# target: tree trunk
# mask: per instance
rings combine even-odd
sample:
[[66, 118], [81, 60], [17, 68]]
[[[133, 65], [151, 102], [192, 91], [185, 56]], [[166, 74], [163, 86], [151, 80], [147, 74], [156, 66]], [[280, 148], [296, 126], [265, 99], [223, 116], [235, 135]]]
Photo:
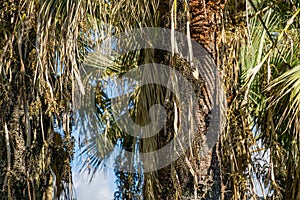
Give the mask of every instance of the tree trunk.
[[[39, 143], [37, 143], [33, 146], [26, 146], [26, 141], [28, 137], [28, 133], [25, 129], [26, 120], [22, 90], [18, 86], [18, 78], [16, 78], [8, 87], [14, 88], [10, 90], [6, 90], [9, 94], [9, 98], [4, 97], [3, 99], [5, 104], [3, 105], [4, 111], [0, 121], [0, 125], [2, 128], [1, 133], [1, 160], [5, 161], [1, 167], [1, 174], [0, 178], [1, 190], [1, 195], [2, 199], [41, 199], [45, 190], [45, 185], [47, 185], [47, 167], [49, 164], [41, 155]], [[51, 127], [49, 123], [44, 123], [44, 129], [46, 130]], [[40, 135], [39, 138], [33, 137], [35, 143], [41, 141]], [[7, 132], [7, 144], [3, 145], [5, 138]], [[39, 163], [42, 163], [43, 169], [39, 168]], [[33, 129], [38, 127], [32, 126]]]
[[[191, 150], [186, 151], [186, 156], [180, 157], [176, 162], [162, 169], [157, 171], [158, 182], [156, 191], [160, 191], [154, 199], [212, 199], [210, 200], [224, 199], [224, 195], [222, 187], [221, 161], [220, 154], [221, 150], [220, 145], [220, 141], [216, 143], [212, 149], [208, 150], [206, 155], [200, 154], [208, 148], [206, 142], [206, 132], [208, 127], [206, 122], [209, 112], [208, 106], [205, 99], [205, 85], [201, 76], [199, 80], [193, 79], [192, 71], [189, 64], [179, 59], [175, 60], [174, 67], [188, 78], [192, 84], [198, 98], [200, 98], [197, 113], [197, 120], [198, 131], [195, 135], [195, 139], [192, 144]], [[221, 12], [224, 2], [216, 1], [212, 0], [208, 1], [203, 1], [193, 0], [189, 2], [191, 20], [190, 18], [191, 26], [190, 30], [192, 38], [204, 46], [214, 59], [218, 66], [219, 43], [219, 39], [221, 27]], [[186, 20], [179, 16], [186, 16], [183, 7], [183, 1], [179, 1], [177, 20], [178, 20], [178, 31], [186, 32]], [[161, 12], [167, 26], [169, 21], [170, 14], [163, 11]], [[153, 197], [146, 196], [145, 199], [153, 199]], [[164, 141], [165, 138], [161, 138], [160, 141]], [[161, 7], [165, 9], [166, 5]], [[173, 124], [169, 124], [171, 127]]]

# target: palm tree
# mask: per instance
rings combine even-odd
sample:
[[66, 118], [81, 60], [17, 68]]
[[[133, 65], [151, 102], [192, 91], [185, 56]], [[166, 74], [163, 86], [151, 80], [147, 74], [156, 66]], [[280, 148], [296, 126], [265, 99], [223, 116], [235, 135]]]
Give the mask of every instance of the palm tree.
[[[230, 180], [227, 184], [233, 199], [243, 199], [263, 197], [265, 199], [299, 199], [299, 188], [297, 171], [299, 156], [293, 152], [298, 150], [297, 121], [297, 105], [296, 90], [298, 77], [297, 72], [299, 48], [299, 24], [297, 20], [299, 13], [299, 2], [283, 1], [246, 1], [247, 11], [241, 11], [227, 9], [228, 20], [235, 21], [236, 27], [227, 27], [225, 47], [228, 53], [225, 58], [229, 65], [227, 75], [226, 87], [230, 95], [228, 107], [228, 126], [223, 138], [223, 151], [226, 156], [223, 160], [226, 167], [223, 171], [228, 173]], [[239, 21], [236, 16], [240, 16], [244, 13], [244, 21]], [[236, 49], [231, 52], [231, 48]]]
[[74, 93], [77, 83], [81, 84], [79, 76], [80, 61], [90, 45], [86, 35], [87, 30], [94, 26], [100, 7], [105, 5], [98, 2], [86, 1], [31, 1], [27, 0], [13, 1], [1, 1], [0, 16], [1, 27], [0, 54], [0, 105], [2, 114], [0, 118], [1, 148], [1, 166], [0, 181], [1, 189], [0, 193], [1, 199], [52, 199], [60, 197], [73, 200], [71, 161], [73, 156], [74, 140], [72, 135], [73, 117], [72, 108], [74, 100]]
[[[188, 79], [200, 100], [195, 110], [199, 113], [196, 120], [201, 123], [201, 128], [191, 146], [178, 160], [161, 169], [143, 173], [143, 169], [136, 165], [135, 172], [123, 172], [122, 166], [116, 166], [119, 186], [114, 198], [125, 199], [139, 198], [152, 199], [203, 199], [256, 199], [260, 196], [275, 199], [299, 199], [299, 128], [298, 124], [299, 90], [299, 20], [300, 1], [239, 1], [229, 0], [225, 2], [216, 0], [200, 1], [133, 1], [129, 0], [113, 1], [44, 1], [14, 0], [1, 2], [0, 17], [1, 27], [0, 36], [0, 106], [3, 113], [0, 118], [0, 154], [2, 162], [0, 166], [1, 198], [6, 199], [50, 199], [57, 198], [74, 199], [72, 184], [71, 163], [74, 148], [73, 127], [77, 113], [81, 117], [91, 113], [76, 112], [77, 98], [81, 95], [87, 98], [89, 90], [83, 90], [88, 82], [80, 79], [80, 73], [85, 73], [82, 62], [99, 65], [88, 55], [105, 39], [122, 32], [144, 27], [163, 27], [183, 32], [205, 47], [223, 75], [227, 102], [227, 125], [219, 141], [204, 157], [200, 154], [205, 147], [207, 120], [209, 113], [209, 99], [205, 98], [207, 91], [205, 80], [194, 77], [194, 70], [189, 59], [185, 60], [175, 53], [149, 49], [135, 50], [124, 55], [108, 58], [97, 54], [102, 64], [108, 62], [104, 68], [98, 70], [101, 75], [116, 76], [120, 77], [139, 65], [151, 62], [169, 64]], [[115, 117], [111, 105], [112, 99], [102, 90], [103, 82], [99, 81], [95, 91], [96, 117], [100, 123], [88, 130], [88, 135], [80, 135], [83, 143], [82, 154], [86, 160], [83, 169], [95, 171], [106, 164], [107, 157], [111, 154], [115, 144], [120, 144], [124, 150], [131, 151], [137, 149], [143, 152], [149, 152], [160, 148], [176, 137], [176, 120], [178, 106], [175, 97], [163, 87], [149, 84], [130, 93], [130, 101], [136, 103], [128, 109], [133, 119], [140, 125], [149, 123], [148, 109], [155, 104], [163, 104], [168, 112], [167, 122], [159, 134], [148, 139], [138, 140], [125, 134], [118, 124], [119, 116]], [[109, 137], [111, 146], [103, 146], [104, 140], [103, 134], [95, 134], [96, 127]], [[77, 122], [83, 128], [87, 118], [80, 118]], [[267, 190], [259, 195], [256, 184]], [[120, 153], [117, 158], [127, 165]], [[264, 152], [267, 156], [256, 157]]]
[[[186, 1], [175, 1], [170, 4], [166, 2], [158, 2], [154, 1], [148, 2], [138, 1], [134, 6], [132, 1], [125, 0], [121, 2], [110, 1], [111, 14], [108, 10], [102, 18], [106, 19], [112, 24], [114, 33], [131, 30], [139, 27], [154, 26], [172, 28], [186, 32], [190, 25], [193, 36], [199, 41], [204, 44], [217, 62], [218, 52], [217, 40], [215, 40], [215, 31], [219, 29], [220, 10], [222, 4], [218, 3], [200, 4], [196, 2], [187, 3]], [[198, 156], [205, 146], [205, 131], [202, 130], [197, 133], [197, 139], [193, 144], [191, 148], [192, 153], [188, 152], [177, 161], [162, 169], [155, 171], [144, 173], [142, 177], [144, 181], [142, 194], [145, 199], [170, 199], [182, 197], [193, 198], [203, 197], [213, 198], [220, 198], [221, 193], [221, 188], [219, 146], [214, 147], [205, 159]], [[189, 63], [181, 59], [177, 56], [172, 56], [171, 52], [167, 52], [145, 49], [147, 50], [138, 50], [117, 58], [108, 62], [106, 57], [98, 53], [92, 53], [86, 59], [87, 65], [101, 68], [99, 73], [102, 75], [114, 75], [121, 76], [125, 72], [139, 65], [150, 62], [162, 63], [166, 64], [173, 63], [172, 66], [186, 76], [191, 82], [199, 97], [201, 97], [201, 108], [209, 107], [202, 95], [205, 91], [199, 88], [205, 88], [203, 80], [199, 80], [193, 79], [193, 70]], [[174, 105], [165, 103], [175, 101], [172, 97], [168, 96], [168, 92], [160, 87], [151, 85], [139, 89], [132, 93], [131, 97], [136, 104], [132, 110], [132, 116], [138, 124], [148, 124], [148, 111], [151, 106], [158, 103], [164, 105], [170, 112], [170, 118], [163, 130], [167, 133], [147, 139], [142, 140], [140, 150], [146, 152], [156, 150], [164, 146], [165, 142], [175, 137], [174, 123]], [[110, 105], [109, 101], [105, 101], [107, 95], [102, 92], [96, 102], [99, 108], [99, 119], [103, 122], [102, 129], [103, 133], [115, 144], [118, 139], [125, 150], [130, 150], [137, 145], [135, 140], [124, 135], [123, 131], [116, 125], [117, 118], [112, 118]], [[87, 156], [87, 163], [88, 169], [92, 166], [96, 169], [104, 163], [106, 159], [105, 155], [109, 154], [106, 146], [103, 150], [103, 136], [89, 135], [81, 140], [90, 144], [83, 146], [83, 155]], [[133, 198], [136, 189], [133, 185], [135, 174], [127, 173], [117, 170], [116, 173], [119, 178], [119, 190], [116, 194], [116, 198]], [[201, 127], [206, 127], [205, 122], [208, 115], [208, 110], [198, 108], [199, 116], [198, 122], [203, 123]], [[198, 18], [191, 19], [190, 13], [188, 7], [193, 11], [195, 16], [204, 17], [206, 23], [201, 26]], [[204, 38], [198, 34], [204, 30], [209, 32]], [[212, 29], [207, 30], [207, 22], [213, 25]], [[205, 9], [214, 10], [215, 13], [209, 12]]]
[[[297, 79], [298, 45], [297, 30], [298, 2], [284, 1], [270, 3], [263, 1], [229, 1], [224, 5], [220, 2], [210, 1], [203, 2], [193, 1], [189, 3], [173, 1], [170, 5], [162, 3], [157, 7], [162, 18], [158, 25], [172, 28], [176, 26], [175, 18], [178, 18], [178, 30], [186, 30], [185, 17], [181, 18], [184, 8], [189, 7], [188, 19], [191, 24], [191, 33], [193, 37], [207, 48], [223, 71], [226, 91], [228, 108], [227, 115], [228, 124], [219, 144], [214, 148], [210, 158], [203, 162], [207, 164], [202, 167], [198, 162], [202, 159], [190, 154], [167, 167], [158, 171], [145, 174], [144, 197], [149, 199], [156, 198], [178, 198], [185, 195], [189, 198], [196, 195], [208, 198], [230, 198], [237, 199], [258, 198], [258, 196], [273, 196], [278, 199], [285, 197], [292, 199], [298, 199], [297, 161], [298, 157], [297, 152], [297, 108], [293, 109], [297, 103]], [[168, 62], [168, 54], [160, 53], [166, 57], [152, 58], [163, 62]], [[253, 157], [259, 154], [267, 154], [268, 150], [272, 153], [266, 157]], [[203, 171], [207, 176], [202, 177], [192, 171]], [[267, 192], [257, 192], [257, 187], [267, 188]], [[150, 141], [151, 145], [160, 147], [160, 143], [156, 141]], [[178, 63], [189, 67], [189, 63]], [[293, 8], [292, 12], [287, 12], [288, 8]], [[280, 92], [283, 88], [287, 93]], [[183, 70], [188, 73], [188, 67]], [[194, 163], [191, 168], [188, 163]], [[171, 134], [175, 130], [169, 129]], [[194, 143], [201, 143], [200, 139]], [[276, 116], [273, 112], [276, 107]], [[212, 159], [211, 166], [208, 161]], [[172, 66], [176, 68], [176, 62]], [[283, 165], [288, 162], [288, 166]]]

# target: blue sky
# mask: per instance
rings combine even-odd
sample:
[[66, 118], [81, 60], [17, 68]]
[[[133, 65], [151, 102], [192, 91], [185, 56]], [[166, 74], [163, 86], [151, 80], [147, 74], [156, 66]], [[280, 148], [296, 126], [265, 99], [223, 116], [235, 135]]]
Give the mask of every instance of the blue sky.
[[[115, 182], [116, 178], [113, 169], [110, 167], [105, 168], [105, 173], [100, 167], [96, 172], [94, 177], [90, 183], [89, 180], [90, 176], [86, 173], [88, 172], [83, 172], [79, 173], [79, 170], [82, 166], [80, 157], [79, 153], [78, 142], [75, 142], [75, 152], [74, 159], [72, 163], [72, 170], [73, 182], [75, 189], [77, 200], [110, 200], [114, 198], [114, 193], [116, 190], [116, 186]], [[74, 126], [74, 137], [78, 140], [78, 130], [77, 132]]]
[[115, 179], [114, 173], [112, 169], [108, 169], [106, 174], [104, 174], [102, 170], [99, 170], [96, 174], [94, 178], [91, 183], [89, 183], [88, 176], [83, 175], [78, 173], [77, 172], [73, 173], [73, 177], [74, 185], [77, 196], [77, 200], [109, 200], [113, 199], [114, 193], [116, 187], [114, 183]]

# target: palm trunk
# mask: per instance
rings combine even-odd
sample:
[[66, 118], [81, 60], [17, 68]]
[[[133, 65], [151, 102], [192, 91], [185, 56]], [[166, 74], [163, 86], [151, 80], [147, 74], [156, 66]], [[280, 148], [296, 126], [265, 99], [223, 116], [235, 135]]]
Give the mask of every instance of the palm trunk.
[[[44, 199], [46, 200], [53, 199], [53, 177], [51, 174], [50, 165], [53, 167], [55, 176], [60, 178], [55, 183], [58, 187], [58, 195], [65, 189], [59, 185], [64, 181], [67, 182], [70, 171], [70, 153], [73, 153], [72, 147], [65, 147], [60, 135], [54, 132], [51, 117], [44, 114], [39, 114], [44, 120], [36, 116], [32, 116], [32, 123], [31, 127], [34, 133], [30, 141], [31, 145], [26, 147], [27, 135], [28, 133], [25, 128], [26, 122], [21, 90], [17, 88], [18, 84], [16, 78], [16, 82], [11, 83], [12, 90], [9, 91], [11, 99], [8, 99], [8, 101], [14, 100], [13, 105], [8, 103], [3, 114], [0, 119], [0, 126], [3, 128], [0, 130], [1, 136], [0, 142], [1, 146], [0, 154], [2, 162], [0, 166], [0, 196], [4, 199], [25, 199], [33, 200]], [[3, 98], [6, 102], [7, 99]], [[41, 128], [43, 126], [43, 132]]]
[[[195, 79], [190, 81], [192, 82], [193, 86], [198, 92], [196, 95], [200, 97], [197, 119], [199, 130], [196, 134], [191, 148], [191, 152], [187, 151], [187, 157], [183, 156], [174, 163], [158, 171], [157, 176], [160, 182], [156, 186], [161, 188], [154, 198], [152, 197], [146, 197], [146, 199], [210, 199], [214, 200], [219, 199], [224, 199], [222, 184], [220, 149], [220, 141], [204, 156], [200, 153], [207, 148], [206, 143], [206, 134], [207, 124], [205, 124], [208, 114], [208, 110], [204, 109], [208, 107], [203, 96], [204, 91], [197, 88], [205, 88], [204, 84], [201, 79], [197, 80]], [[224, 3], [211, 0], [212, 1], [203, 1], [193, 0], [189, 2], [191, 19], [191, 29], [190, 29], [192, 38], [204, 46], [211, 54], [217, 64], [218, 64], [218, 41], [221, 23], [221, 10]], [[191, 67], [186, 63], [185, 63], [178, 60], [174, 62], [174, 67], [181, 72], [189, 77], [193, 77]], [[178, 5], [178, 29], [182, 31], [186, 30], [185, 25], [180, 18], [180, 16], [186, 16], [183, 10]], [[165, 18], [171, 17], [163, 9], [161, 12]], [[165, 138], [160, 138], [160, 141], [164, 141]], [[169, 134], [173, 135], [171, 129]], [[179, 3], [183, 4], [183, 1], [179, 1]], [[173, 126], [172, 122], [168, 126]], [[167, 6], [162, 6], [160, 7], [164, 8]]]
[[5, 199], [33, 199], [37, 196], [42, 196], [38, 194], [34, 194], [34, 186], [30, 180], [29, 174], [32, 169], [29, 167], [33, 161], [29, 158], [31, 158], [29, 149], [26, 145], [26, 140], [27, 136], [25, 130], [25, 121], [22, 97], [20, 90], [17, 86], [17, 78], [10, 86], [14, 89], [9, 91], [11, 98], [14, 102], [10, 103], [7, 102], [7, 106], [3, 116], [2, 116], [0, 125], [3, 127], [3, 131], [2, 138], [5, 138], [6, 142], [6, 145], [1, 145], [2, 148], [1, 159], [6, 161], [4, 166], [1, 166], [1, 196]]
[[[7, 173], [0, 173], [5, 175], [4, 180], [1, 176], [1, 180], [2, 188], [2, 197], [7, 196], [8, 199], [27, 199], [29, 198], [27, 190], [27, 176], [26, 174], [27, 170], [25, 162], [26, 151], [25, 140], [25, 134], [22, 129], [24, 126], [22, 119], [24, 115], [22, 102], [20, 93], [17, 87], [11, 87], [15, 90], [10, 91], [10, 94], [14, 102], [11, 102], [11, 104], [7, 103], [5, 111], [3, 111], [4, 115], [1, 120], [1, 124], [0, 124], [3, 129], [3, 133], [2, 137], [6, 139], [6, 145], [2, 145], [2, 152], [7, 152], [2, 154], [2, 160], [6, 160], [5, 164], [7, 169]], [[15, 80], [12, 84], [17, 84]], [[4, 169], [6, 168], [2, 168], [1, 171]], [[7, 195], [4, 194], [7, 193]]]

